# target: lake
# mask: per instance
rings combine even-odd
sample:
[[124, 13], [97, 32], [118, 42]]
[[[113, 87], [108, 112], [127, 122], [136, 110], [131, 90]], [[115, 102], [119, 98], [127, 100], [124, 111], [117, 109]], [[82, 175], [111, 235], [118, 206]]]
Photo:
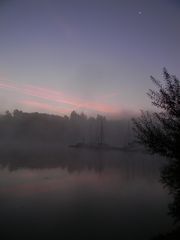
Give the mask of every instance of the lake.
[[36, 149], [6, 149], [1, 152], [0, 157], [0, 216], [1, 234], [5, 233], [7, 237], [17, 237], [25, 240], [27, 236], [41, 238], [45, 237], [69, 239], [86, 239], [89, 237], [93, 239], [137, 239], [141, 240], [150, 239], [160, 233], [166, 232], [171, 228], [172, 220], [168, 215], [168, 204], [171, 200], [167, 192], [159, 181], [160, 177], [160, 169], [166, 161], [156, 156], [152, 156], [145, 153], [137, 152], [103, 151], [97, 151], [63, 148], [64, 149], [50, 148], [42, 146]]

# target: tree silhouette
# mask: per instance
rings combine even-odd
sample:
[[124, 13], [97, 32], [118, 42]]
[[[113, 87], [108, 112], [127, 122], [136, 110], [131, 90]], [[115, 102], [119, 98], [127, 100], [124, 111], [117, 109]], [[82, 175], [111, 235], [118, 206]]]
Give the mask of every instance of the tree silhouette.
[[180, 238], [180, 173], [179, 175], [180, 169], [180, 160], [176, 159], [167, 164], [162, 170], [161, 173], [161, 182], [163, 185], [167, 190], [172, 199], [168, 205], [168, 213], [174, 220], [173, 226], [171, 231], [167, 233], [159, 235], [152, 239], [157, 240], [179, 240]]
[[174, 75], [170, 75], [164, 67], [163, 72], [164, 81], [160, 81], [151, 76], [152, 81], [157, 86], [157, 90], [150, 90], [147, 94], [151, 100], [152, 104], [160, 111], [158, 111], [151, 113], [147, 111], [142, 111], [141, 116], [133, 120], [134, 124], [134, 128], [138, 142], [144, 145], [150, 152], [154, 153], [158, 153], [164, 156], [172, 158], [180, 159], [180, 105], [180, 83], [178, 79]]

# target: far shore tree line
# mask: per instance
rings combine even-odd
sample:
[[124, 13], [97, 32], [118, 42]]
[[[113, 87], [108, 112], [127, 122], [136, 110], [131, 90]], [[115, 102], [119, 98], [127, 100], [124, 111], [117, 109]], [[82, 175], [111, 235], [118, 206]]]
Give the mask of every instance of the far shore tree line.
[[27, 113], [16, 109], [12, 113], [8, 111], [4, 114], [0, 115], [0, 144], [7, 143], [36, 143], [36, 142], [43, 143], [65, 145], [72, 144], [79, 142], [97, 143], [100, 133], [100, 129], [101, 121], [103, 121], [103, 140], [104, 142], [116, 145], [125, 145], [131, 138], [132, 140], [133, 135], [130, 129], [131, 120], [122, 119], [120, 120], [107, 120], [103, 115], [98, 115], [95, 117], [89, 117], [83, 113], [77, 113], [76, 111], [72, 111], [69, 117], [65, 115], [66, 116], [53, 115], [42, 113], [35, 112], [31, 113]]
[[[69, 116], [61, 116], [35, 112], [33, 113], [27, 113], [16, 109], [12, 113], [8, 111], [4, 114], [0, 115], [0, 143], [7, 142], [40, 142], [69, 144], [79, 142], [97, 142], [100, 129], [101, 121], [103, 121], [103, 129], [104, 137], [103, 141], [117, 145], [125, 145], [132, 141], [135, 137], [139, 143], [145, 147], [150, 153], [157, 153], [170, 159], [180, 160], [180, 83], [176, 76], [169, 74], [167, 70], [164, 67], [163, 72], [164, 81], [160, 81], [151, 76], [152, 81], [156, 86], [158, 90], [149, 90], [148, 95], [152, 103], [158, 109], [153, 113], [146, 111], [142, 111], [140, 116], [131, 121], [126, 119], [116, 120], [107, 120], [103, 115], [97, 115], [97, 117], [88, 117], [83, 113], [78, 113], [74, 111]], [[131, 130], [133, 125], [134, 133]]]

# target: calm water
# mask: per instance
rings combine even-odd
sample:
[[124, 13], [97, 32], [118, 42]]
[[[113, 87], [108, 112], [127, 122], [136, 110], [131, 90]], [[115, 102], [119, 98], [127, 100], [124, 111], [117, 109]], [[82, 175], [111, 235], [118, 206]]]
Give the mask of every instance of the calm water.
[[37, 237], [50, 236], [53, 240], [56, 237], [65, 239], [70, 237], [78, 239], [87, 239], [88, 236], [95, 240], [98, 235], [99, 239], [106, 237], [109, 239], [121, 239], [149, 239], [159, 233], [168, 231], [173, 221], [167, 216], [169, 199], [168, 195], [166, 191], [159, 182], [160, 175], [159, 170], [163, 163], [162, 159], [137, 152], [130, 153], [112, 152], [99, 152], [73, 149], [55, 150], [51, 150], [41, 148], [43, 150], [5, 151], [0, 156], [0, 216], [1, 233], [5, 232], [7, 236], [11, 235], [20, 239], [24, 239], [28, 236]]

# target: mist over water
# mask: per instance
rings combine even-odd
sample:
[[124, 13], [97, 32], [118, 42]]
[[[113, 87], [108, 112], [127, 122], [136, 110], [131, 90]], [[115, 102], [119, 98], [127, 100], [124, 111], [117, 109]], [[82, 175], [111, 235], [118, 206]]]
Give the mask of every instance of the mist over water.
[[0, 116], [0, 130], [1, 134], [0, 139], [0, 147], [6, 145], [14, 147], [27, 148], [36, 148], [41, 145], [48, 144], [48, 148], [54, 146], [65, 146], [82, 142], [90, 144], [97, 144], [100, 138], [101, 122], [103, 127], [102, 136], [102, 142], [116, 146], [125, 146], [130, 142], [134, 141], [134, 135], [132, 129], [132, 123], [131, 118], [123, 118], [114, 120], [108, 119], [101, 115], [97, 115], [96, 117], [89, 117], [82, 113], [77, 114], [74, 110], [69, 116], [64, 116], [52, 115], [34, 112], [32, 113], [27, 113], [16, 109], [11, 113], [8, 111], [4, 114]]
[[[172, 0], [145, 1], [141, 0], [90, 0], [29, 0], [0, 0], [0, 206], [0, 238], [11, 239], [68, 239], [149, 240], [180, 240], [180, 161], [180, 83], [176, 75], [179, 76], [180, 48], [180, 1]], [[147, 154], [145, 148], [154, 153], [164, 157]], [[163, 76], [159, 75], [163, 67]]]
[[0, 223], [5, 234], [11, 237], [22, 236], [30, 236], [55, 238], [56, 237], [83, 239], [87, 237], [93, 238], [104, 238], [115, 239], [116, 237], [124, 239], [149, 239], [171, 228], [172, 220], [167, 214], [167, 210], [170, 199], [167, 192], [160, 182], [160, 170], [167, 160], [156, 156], [150, 155], [136, 144], [131, 147], [135, 140], [130, 119], [109, 120], [99, 115], [95, 118], [73, 112], [67, 117], [36, 113], [25, 113], [16, 109], [13, 113], [8, 112], [0, 117], [0, 128], [1, 132], [0, 143], [0, 208], [1, 216]]
[[1, 216], [0, 223], [7, 236], [32, 236], [67, 237], [83, 239], [87, 237], [108, 237], [112, 239], [116, 236], [123, 239], [148, 239], [159, 233], [169, 229], [171, 225], [171, 219], [166, 215], [169, 198], [167, 193], [159, 182], [160, 175], [159, 170], [163, 165], [165, 160], [158, 157], [139, 152], [133, 152], [125, 153], [117, 151], [95, 151], [82, 149], [58, 148], [54, 148], [47, 150], [47, 145], [46, 148], [22, 151], [9, 149], [4, 153], [0, 153], [0, 174], [1, 178], [0, 189], [0, 208]]

